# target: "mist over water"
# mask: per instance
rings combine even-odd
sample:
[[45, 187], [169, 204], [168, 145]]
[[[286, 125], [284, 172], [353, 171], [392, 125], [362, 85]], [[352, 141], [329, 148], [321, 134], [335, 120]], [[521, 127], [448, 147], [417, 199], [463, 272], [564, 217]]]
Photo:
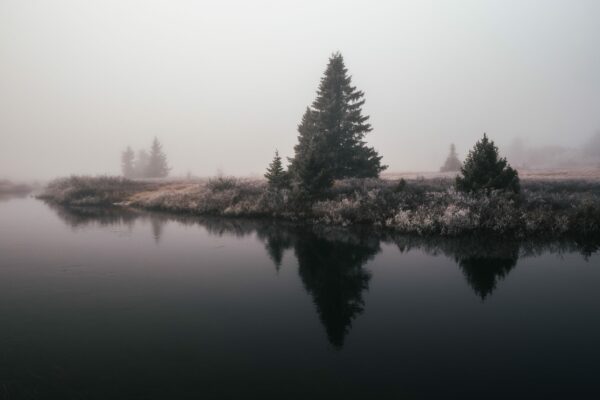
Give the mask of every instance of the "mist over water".
[[44, 1], [0, 0], [0, 399], [345, 399], [592, 398], [597, 391], [600, 326], [600, 1], [592, 0], [309, 0], [298, 2], [267, 0], [66, 0]]
[[276, 147], [284, 158], [291, 155], [304, 107], [311, 103], [329, 55], [341, 50], [357, 88], [366, 92], [365, 110], [375, 130], [366, 138], [381, 154], [390, 171], [435, 171], [442, 165], [450, 143], [455, 143], [460, 158], [485, 131], [504, 149], [519, 137], [532, 147], [557, 146], [579, 150], [600, 127], [600, 60], [597, 55], [600, 47], [599, 5], [598, 1], [415, 1], [308, 1], [297, 3], [270, 1], [240, 1], [214, 2], [113, 0], [92, 2], [70, 1], [30, 2], [3, 0], [0, 8], [0, 177], [20, 180], [52, 178], [72, 174], [119, 174], [119, 154], [128, 144], [136, 150], [149, 147], [155, 136], [159, 138], [173, 165], [172, 175], [212, 175], [217, 171], [237, 175], [261, 175]]

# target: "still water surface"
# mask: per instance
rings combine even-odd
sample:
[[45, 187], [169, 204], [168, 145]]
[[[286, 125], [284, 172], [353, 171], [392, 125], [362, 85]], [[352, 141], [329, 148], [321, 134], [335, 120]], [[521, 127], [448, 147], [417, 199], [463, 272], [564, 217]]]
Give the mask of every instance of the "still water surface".
[[425, 239], [328, 228], [300, 228], [279, 223], [170, 216], [119, 210], [77, 210], [52, 207], [30, 197], [0, 200], [0, 399], [73, 399], [402, 398], [594, 398], [600, 375], [600, 256], [591, 243], [531, 243], [476, 239]]

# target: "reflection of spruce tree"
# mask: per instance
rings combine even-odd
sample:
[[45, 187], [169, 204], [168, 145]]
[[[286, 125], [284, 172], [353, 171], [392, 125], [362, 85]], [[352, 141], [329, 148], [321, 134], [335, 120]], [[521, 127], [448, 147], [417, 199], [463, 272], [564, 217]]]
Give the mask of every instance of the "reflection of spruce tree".
[[370, 273], [361, 267], [380, 250], [378, 240], [374, 243], [362, 242], [358, 244], [342, 241], [330, 241], [308, 232], [298, 233], [295, 243], [295, 253], [298, 259], [300, 276], [307, 291], [312, 295], [320, 318], [325, 327], [330, 342], [337, 348], [341, 348], [353, 321], [363, 310], [364, 302], [362, 296], [362, 291], [367, 289], [370, 278]]

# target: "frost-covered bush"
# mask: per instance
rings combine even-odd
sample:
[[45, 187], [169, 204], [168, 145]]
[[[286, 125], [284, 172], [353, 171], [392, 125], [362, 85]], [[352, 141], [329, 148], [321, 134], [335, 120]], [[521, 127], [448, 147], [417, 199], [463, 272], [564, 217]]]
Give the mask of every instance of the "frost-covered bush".
[[60, 204], [69, 205], [109, 205], [124, 201], [129, 196], [138, 191], [151, 188], [157, 185], [146, 182], [133, 181], [125, 178], [105, 176], [94, 177], [82, 176], [72, 176], [67, 178], [61, 178], [50, 182], [39, 197], [53, 201]]
[[117, 178], [102, 177], [98, 178], [73, 177], [52, 182], [42, 196], [59, 204], [84, 206], [120, 203], [134, 207], [200, 215], [247, 217], [271, 217], [324, 225], [364, 225], [381, 227], [394, 232], [452, 236], [485, 233], [525, 237], [551, 237], [600, 235], [600, 184], [592, 182], [543, 182], [524, 182], [520, 196], [502, 191], [491, 191], [485, 194], [456, 192], [448, 179], [424, 180], [408, 180], [401, 186], [398, 181], [374, 179], [351, 179], [336, 182], [323, 198], [315, 201], [292, 189], [272, 189], [262, 180], [251, 180], [219, 177], [199, 184], [194, 182], [140, 182]]

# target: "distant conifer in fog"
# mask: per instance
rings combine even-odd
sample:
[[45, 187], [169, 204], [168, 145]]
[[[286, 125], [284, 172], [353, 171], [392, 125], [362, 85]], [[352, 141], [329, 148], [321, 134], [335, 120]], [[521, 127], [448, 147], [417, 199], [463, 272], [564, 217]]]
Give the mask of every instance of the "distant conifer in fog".
[[147, 173], [149, 162], [149, 156], [147, 150], [142, 149], [137, 152], [137, 156], [134, 163], [134, 177], [139, 178], [148, 178]]
[[133, 151], [129, 145], [121, 156], [121, 165], [122, 173], [125, 178], [130, 178], [134, 177], [134, 160], [135, 156]]
[[440, 169], [440, 172], [454, 172], [459, 171], [462, 166], [462, 164], [458, 157], [456, 152], [455, 145], [451, 144], [450, 148], [450, 152], [444, 164]]
[[156, 137], [154, 139], [151, 148], [149, 156], [148, 163], [146, 170], [146, 177], [153, 178], [160, 178], [165, 177], [168, 175], [170, 168], [168, 167], [166, 155], [163, 150], [161, 144]]

